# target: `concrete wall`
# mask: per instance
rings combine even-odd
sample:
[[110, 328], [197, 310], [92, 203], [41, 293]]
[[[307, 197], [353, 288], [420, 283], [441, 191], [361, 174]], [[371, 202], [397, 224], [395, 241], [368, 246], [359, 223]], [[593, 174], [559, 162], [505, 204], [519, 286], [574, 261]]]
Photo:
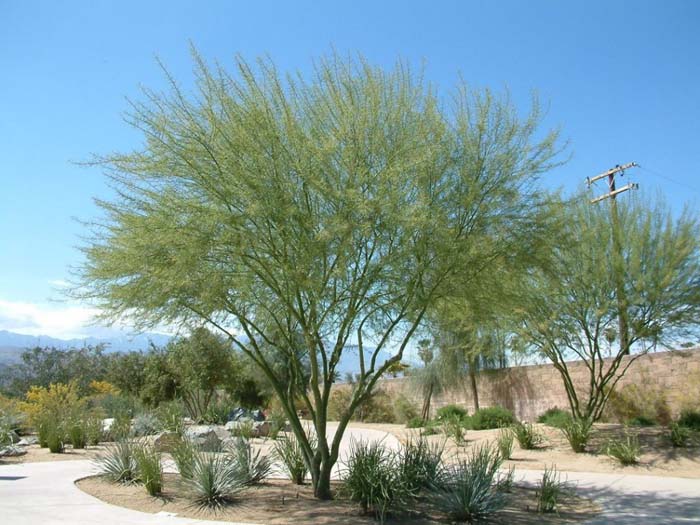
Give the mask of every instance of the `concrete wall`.
[[[534, 365], [482, 372], [478, 379], [479, 402], [481, 407], [499, 405], [511, 409], [519, 420], [534, 421], [539, 414], [552, 407], [568, 408], [568, 401], [559, 372], [551, 365]], [[635, 360], [623, 378], [618, 384], [618, 389], [630, 384], [648, 385], [664, 392], [671, 413], [675, 415], [690, 402], [700, 403], [700, 348], [689, 350], [676, 350], [648, 354]], [[470, 414], [475, 410], [468, 379], [466, 377], [464, 383], [458, 387], [433, 398], [432, 411], [447, 404], [457, 404], [467, 409]], [[418, 408], [421, 403], [421, 393], [416, 391], [409, 378], [385, 379], [379, 383], [382, 389], [394, 394], [401, 393], [415, 402]], [[578, 392], [586, 392], [588, 371], [582, 362], [568, 363], [572, 377], [576, 383]]]

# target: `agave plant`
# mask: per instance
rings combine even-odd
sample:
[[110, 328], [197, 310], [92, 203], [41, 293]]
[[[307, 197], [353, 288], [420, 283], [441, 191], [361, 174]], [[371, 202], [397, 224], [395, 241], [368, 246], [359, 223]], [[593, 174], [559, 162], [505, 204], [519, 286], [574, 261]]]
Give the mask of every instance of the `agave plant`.
[[107, 477], [111, 481], [117, 483], [134, 483], [139, 479], [138, 468], [134, 453], [135, 447], [133, 443], [125, 440], [119, 441], [109, 446], [104, 454], [100, 456], [95, 460], [99, 471]]
[[224, 455], [206, 452], [196, 452], [192, 467], [191, 478], [186, 480], [194, 495], [194, 503], [200, 507], [218, 509], [246, 487], [246, 481], [237, 465]]

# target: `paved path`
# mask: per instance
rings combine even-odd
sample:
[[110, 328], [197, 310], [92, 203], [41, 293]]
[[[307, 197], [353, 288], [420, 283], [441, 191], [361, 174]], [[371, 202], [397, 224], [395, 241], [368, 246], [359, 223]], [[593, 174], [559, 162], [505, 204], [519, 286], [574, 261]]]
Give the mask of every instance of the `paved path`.
[[[183, 518], [161, 514], [148, 514], [106, 504], [82, 492], [75, 486], [74, 481], [95, 472], [90, 461], [61, 461], [57, 462], [29, 463], [0, 466], [0, 523], [11, 525], [218, 525], [222, 523]], [[580, 494], [591, 498], [603, 506], [604, 513], [588, 523], [595, 524], [613, 523], [617, 524], [652, 525], [700, 523], [700, 481], [680, 478], [583, 473], [563, 473], [577, 487]], [[391, 449], [399, 445], [395, 437], [376, 430], [350, 428], [340, 452], [341, 460], [347, 452], [351, 439], [382, 440]], [[516, 472], [516, 479], [534, 484], [541, 476], [542, 472], [521, 470]]]

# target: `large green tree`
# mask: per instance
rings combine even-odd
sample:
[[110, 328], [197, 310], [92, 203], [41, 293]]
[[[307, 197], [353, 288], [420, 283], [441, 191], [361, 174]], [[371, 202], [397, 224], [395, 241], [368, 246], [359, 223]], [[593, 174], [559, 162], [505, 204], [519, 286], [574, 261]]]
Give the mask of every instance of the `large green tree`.
[[[614, 238], [607, 202], [591, 205], [584, 195], [562, 205], [560, 222], [565, 228], [564, 237], [570, 242], [560, 242], [552, 248], [552, 256], [547, 269], [531, 273], [528, 281], [530, 288], [519, 310], [523, 324], [522, 334], [561, 374], [574, 417], [590, 422], [600, 418], [610, 395], [631, 364], [640, 356], [659, 345], [675, 345], [696, 328], [700, 312], [700, 241], [697, 218], [687, 210], [675, 219], [663, 202], [650, 199], [621, 200], [617, 205], [620, 214], [618, 239]], [[626, 299], [628, 337], [624, 341], [619, 338], [620, 282]], [[570, 360], [585, 368], [584, 382], [577, 382]]]
[[[218, 67], [214, 72], [197, 57], [197, 92], [190, 97], [172, 82], [167, 93], [146, 92], [146, 102], [134, 104], [129, 122], [144, 134], [143, 150], [100, 157], [119, 193], [115, 200], [98, 202], [107, 215], [87, 247], [79, 296], [95, 300], [107, 319], [127, 317], [142, 324], [205, 322], [224, 333], [269, 379], [302, 446], [317, 498], [331, 498], [330, 477], [344, 431], [352, 415], [388, 368], [400, 361], [407, 344], [420, 325], [430, 304], [447, 290], [456, 268], [467, 269], [468, 278], [477, 278], [492, 258], [511, 249], [515, 232], [529, 228], [540, 199], [532, 184], [536, 176], [551, 167], [557, 151], [557, 132], [541, 132], [538, 105], [522, 118], [507, 98], [461, 86], [444, 100], [403, 63], [388, 72], [361, 61], [333, 57], [318, 61], [311, 76], [280, 75], [269, 61], [260, 61], [255, 68], [239, 58], [234, 75]], [[358, 345], [358, 381], [332, 438], [327, 436], [327, 406], [340, 357], [348, 344]], [[311, 420], [318, 440], [310, 439], [294, 407], [299, 397]], [[372, 357], [366, 360], [364, 349], [372, 345]], [[392, 352], [388, 360], [379, 359], [384, 350]], [[282, 374], [274, 364], [288, 363]]]

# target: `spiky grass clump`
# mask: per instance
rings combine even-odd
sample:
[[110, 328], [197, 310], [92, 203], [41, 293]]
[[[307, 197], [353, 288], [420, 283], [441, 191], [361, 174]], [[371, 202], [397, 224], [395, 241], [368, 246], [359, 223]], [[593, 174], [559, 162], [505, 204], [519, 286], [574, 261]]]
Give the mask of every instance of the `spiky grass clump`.
[[635, 434], [626, 433], [624, 439], [612, 439], [606, 444], [605, 451], [607, 455], [616, 460], [623, 466], [633, 465], [638, 463], [641, 450], [638, 438]]
[[513, 449], [514, 439], [513, 433], [505, 429], [500, 429], [498, 437], [496, 443], [497, 448], [500, 456], [503, 461], [510, 459], [512, 456]]
[[570, 488], [567, 482], [561, 480], [560, 475], [554, 466], [550, 468], [545, 468], [542, 478], [538, 486], [536, 494], [537, 498], [537, 508], [538, 512], [545, 513], [555, 512], [559, 503], [561, 497], [570, 493]]
[[113, 482], [118, 483], [128, 484], [137, 482], [139, 478], [138, 465], [135, 458], [135, 443], [124, 440], [116, 442], [108, 447], [105, 453], [95, 460], [100, 472]]
[[137, 475], [138, 477], [137, 481], [143, 484], [148, 494], [152, 496], [160, 494], [162, 490], [163, 479], [162, 462], [161, 464], [162, 454], [153, 447], [143, 442], [136, 444], [133, 448], [133, 456], [136, 466]]
[[686, 447], [690, 441], [691, 435], [691, 431], [686, 427], [679, 425], [676, 421], [670, 424], [668, 436], [671, 443], [674, 448], [679, 448]]
[[86, 447], [88, 440], [86, 432], [85, 423], [79, 420], [71, 423], [68, 429], [68, 438], [71, 444], [74, 449], [83, 449]]
[[442, 487], [444, 480], [444, 466], [442, 460], [445, 443], [435, 443], [431, 444], [422, 436], [411, 438], [399, 451], [396, 459], [402, 481], [406, 488], [413, 495], [423, 489], [432, 490]]
[[483, 446], [474, 450], [467, 459], [463, 459], [448, 467], [445, 488], [437, 494], [437, 501], [439, 506], [452, 520], [462, 522], [467, 521], [471, 522], [487, 518], [504, 507], [507, 500], [505, 492], [499, 484], [498, 470], [502, 463], [500, 453], [491, 446]]
[[463, 420], [456, 416], [446, 417], [441, 423], [442, 430], [446, 437], [453, 439], [457, 445], [462, 445], [465, 441], [465, 430]]
[[411, 494], [402, 477], [396, 456], [389, 451], [379, 442], [351, 441], [350, 450], [346, 465], [346, 470], [343, 475], [344, 488], [350, 499], [360, 504], [363, 512], [373, 514], [376, 519], [383, 523], [390, 512], [400, 507], [407, 502]]
[[262, 455], [260, 450], [253, 452], [252, 446], [249, 441], [239, 437], [226, 452], [230, 460], [235, 464], [239, 471], [241, 477], [245, 482], [246, 485], [254, 485], [260, 483], [270, 474], [272, 467], [270, 460], [265, 456]]
[[[277, 458], [283, 463], [288, 476], [291, 481], [298, 485], [302, 485], [308, 473], [308, 468], [306, 463], [301, 445], [296, 437], [287, 435], [283, 438], [277, 439], [274, 446], [274, 452]], [[312, 439], [312, 449], [315, 445], [315, 439]]]
[[45, 433], [44, 436], [47, 447], [51, 453], [63, 453], [65, 450], [65, 432], [62, 424], [54, 420], [46, 420], [44, 429]]
[[544, 439], [541, 433], [539, 433], [531, 423], [516, 423], [510, 427], [512, 434], [518, 442], [521, 449], [527, 450], [531, 450], [541, 445]]
[[197, 446], [190, 440], [182, 437], [172, 450], [171, 455], [176, 465], [181, 477], [186, 480], [191, 479], [195, 458], [198, 452]]
[[88, 446], [94, 446], [98, 445], [103, 438], [103, 424], [101, 419], [95, 416], [91, 416], [86, 419], [84, 423], [84, 429], [87, 442]]
[[592, 430], [592, 424], [590, 421], [578, 419], [571, 419], [560, 429], [568, 441], [573, 451], [577, 453], [584, 452], [588, 443], [589, 442]]
[[203, 452], [197, 452], [194, 458], [191, 475], [186, 481], [188, 485], [194, 494], [194, 503], [201, 508], [219, 509], [243, 490], [246, 485], [245, 480], [234, 462], [222, 454]]

